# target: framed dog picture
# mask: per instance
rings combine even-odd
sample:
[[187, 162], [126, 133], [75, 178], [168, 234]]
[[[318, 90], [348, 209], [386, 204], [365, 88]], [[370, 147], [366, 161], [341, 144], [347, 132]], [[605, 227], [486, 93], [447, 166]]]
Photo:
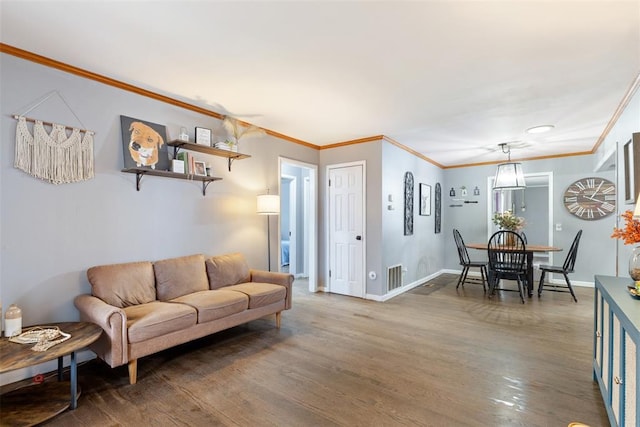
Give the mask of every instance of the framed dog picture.
[[195, 140], [196, 144], [211, 146], [212, 129], [197, 127], [195, 129]]
[[206, 176], [206, 167], [205, 162], [199, 161], [195, 161], [194, 164], [194, 175], [202, 176]]
[[165, 126], [138, 119], [125, 116], [120, 116], [122, 137], [124, 164], [125, 168], [143, 167], [158, 170], [169, 170], [170, 166], [166, 141], [167, 135]]

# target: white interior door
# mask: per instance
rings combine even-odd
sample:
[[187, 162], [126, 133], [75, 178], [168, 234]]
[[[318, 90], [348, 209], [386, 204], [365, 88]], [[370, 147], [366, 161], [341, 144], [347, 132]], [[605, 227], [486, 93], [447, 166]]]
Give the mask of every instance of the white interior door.
[[365, 297], [364, 268], [364, 172], [364, 164], [354, 164], [345, 166], [337, 165], [328, 167], [329, 187], [328, 186], [329, 233], [329, 292], [358, 297]]

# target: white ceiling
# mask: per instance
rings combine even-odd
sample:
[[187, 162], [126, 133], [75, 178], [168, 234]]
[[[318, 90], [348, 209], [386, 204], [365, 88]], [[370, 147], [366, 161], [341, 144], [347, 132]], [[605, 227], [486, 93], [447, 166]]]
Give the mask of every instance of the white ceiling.
[[[21, 1], [1, 0], [1, 42], [237, 118], [319, 146], [383, 134], [445, 166], [506, 159], [497, 144], [520, 140], [525, 147], [512, 150], [512, 159], [587, 151], [592, 149], [640, 70], [640, 0], [626, 1], [455, 1], [252, 1]], [[555, 124], [554, 131], [536, 136], [525, 134], [527, 128], [542, 124]]]

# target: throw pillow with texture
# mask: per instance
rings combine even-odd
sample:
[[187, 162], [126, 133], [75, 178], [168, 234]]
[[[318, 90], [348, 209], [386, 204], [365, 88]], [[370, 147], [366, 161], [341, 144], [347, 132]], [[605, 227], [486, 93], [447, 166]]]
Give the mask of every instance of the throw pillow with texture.
[[231, 285], [247, 282], [250, 280], [250, 271], [245, 257], [240, 253], [229, 254], [209, 257], [206, 261], [206, 268], [209, 281], [209, 286], [212, 290]]
[[153, 265], [156, 281], [156, 291], [158, 300], [163, 301], [167, 301], [188, 294], [209, 289], [205, 267], [204, 256], [201, 254], [186, 256], [156, 261]]
[[156, 294], [153, 267], [151, 262], [147, 261], [97, 266], [87, 269], [87, 277], [92, 287], [92, 294], [110, 305], [121, 308], [151, 302], [156, 299]]

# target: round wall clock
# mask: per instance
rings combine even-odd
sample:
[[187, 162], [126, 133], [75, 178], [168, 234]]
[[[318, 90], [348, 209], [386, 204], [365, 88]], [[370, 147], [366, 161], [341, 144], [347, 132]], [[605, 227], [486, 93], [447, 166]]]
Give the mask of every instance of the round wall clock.
[[615, 184], [607, 179], [596, 177], [586, 177], [578, 180], [571, 184], [566, 190], [563, 197], [563, 203], [568, 212], [577, 217], [584, 220], [595, 220], [607, 217], [615, 212], [616, 198], [616, 191]]

